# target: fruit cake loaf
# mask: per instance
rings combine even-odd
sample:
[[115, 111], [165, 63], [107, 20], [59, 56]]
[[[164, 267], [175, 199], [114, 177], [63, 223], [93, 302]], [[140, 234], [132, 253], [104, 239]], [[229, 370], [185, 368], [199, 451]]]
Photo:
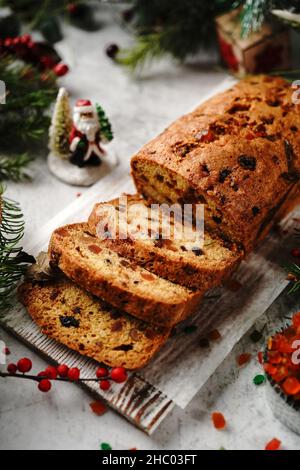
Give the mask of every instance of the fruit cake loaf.
[[102, 298], [113, 305], [141, 319], [157, 325], [171, 327], [196, 311], [204, 291], [194, 292], [182, 286], [174, 284], [151, 273], [134, 262], [118, 255], [115, 251], [107, 249], [102, 241], [88, 232], [88, 225], [83, 223], [64, 226], [54, 231], [50, 241], [49, 252], [51, 265], [59, 267], [66, 276], [85, 289], [96, 296]]
[[[206, 234], [196, 232], [187, 222], [183, 225], [181, 220], [168, 216], [163, 218], [163, 211], [159, 208], [148, 206], [143, 198], [137, 195], [123, 195], [122, 197], [105, 203], [96, 204], [89, 218], [89, 231], [102, 239], [103, 245], [125, 257], [135, 260], [139, 265], [163, 278], [192, 289], [210, 289], [221, 283], [238, 265], [242, 254], [232, 246], [230, 250], [223, 242]], [[118, 229], [113, 236], [108, 230], [109, 223], [115, 221]]]
[[160, 202], [189, 202], [205, 204], [205, 221], [208, 228], [224, 238], [237, 242], [248, 252], [255, 246], [256, 242], [264, 236], [276, 212], [284, 205], [289, 193], [298, 182], [300, 173], [300, 105], [295, 102], [295, 93], [290, 84], [281, 78], [264, 76], [258, 76], [245, 79], [223, 93], [217, 95], [200, 106], [191, 113], [177, 120], [161, 134], [143, 147], [132, 159], [132, 174], [138, 191], [148, 199]]
[[19, 288], [19, 300], [24, 304], [33, 320], [38, 324], [43, 333], [83, 355], [87, 356], [113, 367], [123, 366], [127, 369], [136, 369], [145, 366], [166, 340], [171, 330], [149, 325], [113, 307], [101, 299], [97, 299], [67, 279], [60, 279], [45, 283], [25, 282]]

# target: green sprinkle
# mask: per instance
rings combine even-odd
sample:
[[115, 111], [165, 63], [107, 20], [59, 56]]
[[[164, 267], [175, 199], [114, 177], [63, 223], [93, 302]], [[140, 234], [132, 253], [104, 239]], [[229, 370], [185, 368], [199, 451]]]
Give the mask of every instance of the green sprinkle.
[[258, 374], [260, 375], [256, 375], [253, 379], [253, 383], [256, 385], [260, 385], [265, 382], [265, 375]]
[[197, 330], [197, 326], [195, 325], [188, 325], [184, 328], [183, 332], [184, 330], [184, 333], [189, 334], [193, 333]]
[[101, 450], [112, 450], [112, 447], [110, 446], [111, 445], [105, 442], [102, 442], [100, 446]]
[[256, 343], [261, 340], [262, 336], [262, 333], [256, 330], [255, 330], [251, 333], [250, 337], [251, 341], [255, 343]]

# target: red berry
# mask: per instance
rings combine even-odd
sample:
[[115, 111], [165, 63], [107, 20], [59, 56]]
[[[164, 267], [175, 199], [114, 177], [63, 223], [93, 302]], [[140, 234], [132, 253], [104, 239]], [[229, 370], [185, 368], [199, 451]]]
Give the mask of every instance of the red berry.
[[68, 378], [72, 381], [77, 381], [79, 379], [80, 375], [80, 370], [76, 367], [72, 368], [70, 368], [68, 372]]
[[7, 369], [7, 371], [11, 374], [15, 374], [17, 371], [17, 365], [13, 363], [9, 363], [11, 364], [8, 364]]
[[6, 47], [10, 47], [13, 43], [13, 42], [12, 38], [6, 38], [4, 42], [4, 44]]
[[40, 372], [36, 375], [39, 377], [43, 377], [43, 378], [47, 377], [47, 374], [45, 370]]
[[57, 371], [60, 377], [67, 377], [69, 369], [68, 365], [62, 364], [57, 367]]
[[96, 373], [96, 377], [100, 379], [100, 378], [107, 377], [108, 375], [108, 370], [104, 367], [99, 367], [98, 369], [97, 367]]
[[28, 44], [31, 40], [31, 36], [28, 34], [24, 34], [24, 35], [20, 37], [20, 40], [22, 44]]
[[265, 449], [266, 450], [279, 450], [279, 449], [281, 445], [281, 441], [276, 438], [275, 438], [266, 444]]
[[300, 249], [296, 248], [295, 248], [291, 250], [291, 255], [296, 258], [300, 258]]
[[53, 366], [48, 366], [45, 370], [46, 377], [48, 377], [50, 379], [56, 379], [57, 377], [57, 369]]
[[51, 388], [52, 385], [51, 384], [50, 380], [46, 379], [42, 379], [39, 383], [38, 386], [39, 390], [43, 392], [48, 392]]
[[117, 367], [112, 369], [110, 375], [111, 379], [117, 383], [121, 383], [126, 381], [127, 379], [127, 375], [126, 370], [122, 367]]
[[17, 364], [17, 367], [20, 372], [25, 373], [30, 371], [32, 367], [32, 361], [28, 358], [23, 358], [19, 360]]
[[114, 44], [111, 44], [106, 47], [106, 54], [109, 58], [114, 59], [119, 51], [119, 49], [118, 45]]
[[66, 64], [60, 63], [56, 65], [52, 69], [56, 76], [60, 77], [65, 75], [69, 70], [69, 68]]
[[111, 385], [109, 381], [107, 380], [102, 380], [100, 383], [100, 389], [104, 391], [105, 391], [109, 390]]

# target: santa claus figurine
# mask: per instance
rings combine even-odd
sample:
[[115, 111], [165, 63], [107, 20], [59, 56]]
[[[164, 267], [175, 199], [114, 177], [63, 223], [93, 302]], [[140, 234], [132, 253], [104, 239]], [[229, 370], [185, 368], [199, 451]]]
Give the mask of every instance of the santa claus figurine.
[[101, 164], [101, 156], [105, 155], [105, 151], [102, 149], [100, 144], [101, 140], [100, 125], [98, 116], [90, 100], [81, 99], [76, 102], [73, 115], [73, 124], [69, 139], [71, 156], [70, 154], [70, 162], [77, 166], [82, 167], [89, 165], [93, 166], [97, 166]]
[[[61, 180], [70, 184], [86, 186], [93, 184], [96, 181], [113, 165], [117, 164], [116, 154], [113, 162], [111, 157], [115, 154], [110, 150], [108, 155], [100, 144], [109, 142], [113, 139], [113, 135], [111, 125], [102, 107], [98, 103], [94, 107], [90, 100], [81, 99], [77, 101], [74, 109], [73, 118], [69, 101], [69, 96], [65, 88], [60, 88], [56, 101], [49, 131], [49, 146], [48, 165], [51, 172]], [[101, 157], [105, 155], [109, 156], [104, 165], [99, 168], [101, 161]]]

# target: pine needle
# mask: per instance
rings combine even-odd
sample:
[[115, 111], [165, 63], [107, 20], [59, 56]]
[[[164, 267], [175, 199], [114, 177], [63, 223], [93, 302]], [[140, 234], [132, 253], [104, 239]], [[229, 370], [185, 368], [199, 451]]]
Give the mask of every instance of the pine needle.
[[15, 182], [23, 181], [30, 178], [26, 171], [26, 167], [33, 159], [26, 154], [15, 155], [13, 156], [0, 156], [0, 182], [6, 180], [11, 180]]
[[24, 224], [22, 212], [18, 204], [11, 200], [3, 197], [4, 187], [0, 185], [1, 218], [0, 229], [0, 312], [4, 311], [11, 306], [12, 296], [17, 283], [26, 271], [28, 263], [32, 263], [34, 259], [22, 251], [22, 247], [19, 247], [19, 243], [23, 236], [24, 230]]

